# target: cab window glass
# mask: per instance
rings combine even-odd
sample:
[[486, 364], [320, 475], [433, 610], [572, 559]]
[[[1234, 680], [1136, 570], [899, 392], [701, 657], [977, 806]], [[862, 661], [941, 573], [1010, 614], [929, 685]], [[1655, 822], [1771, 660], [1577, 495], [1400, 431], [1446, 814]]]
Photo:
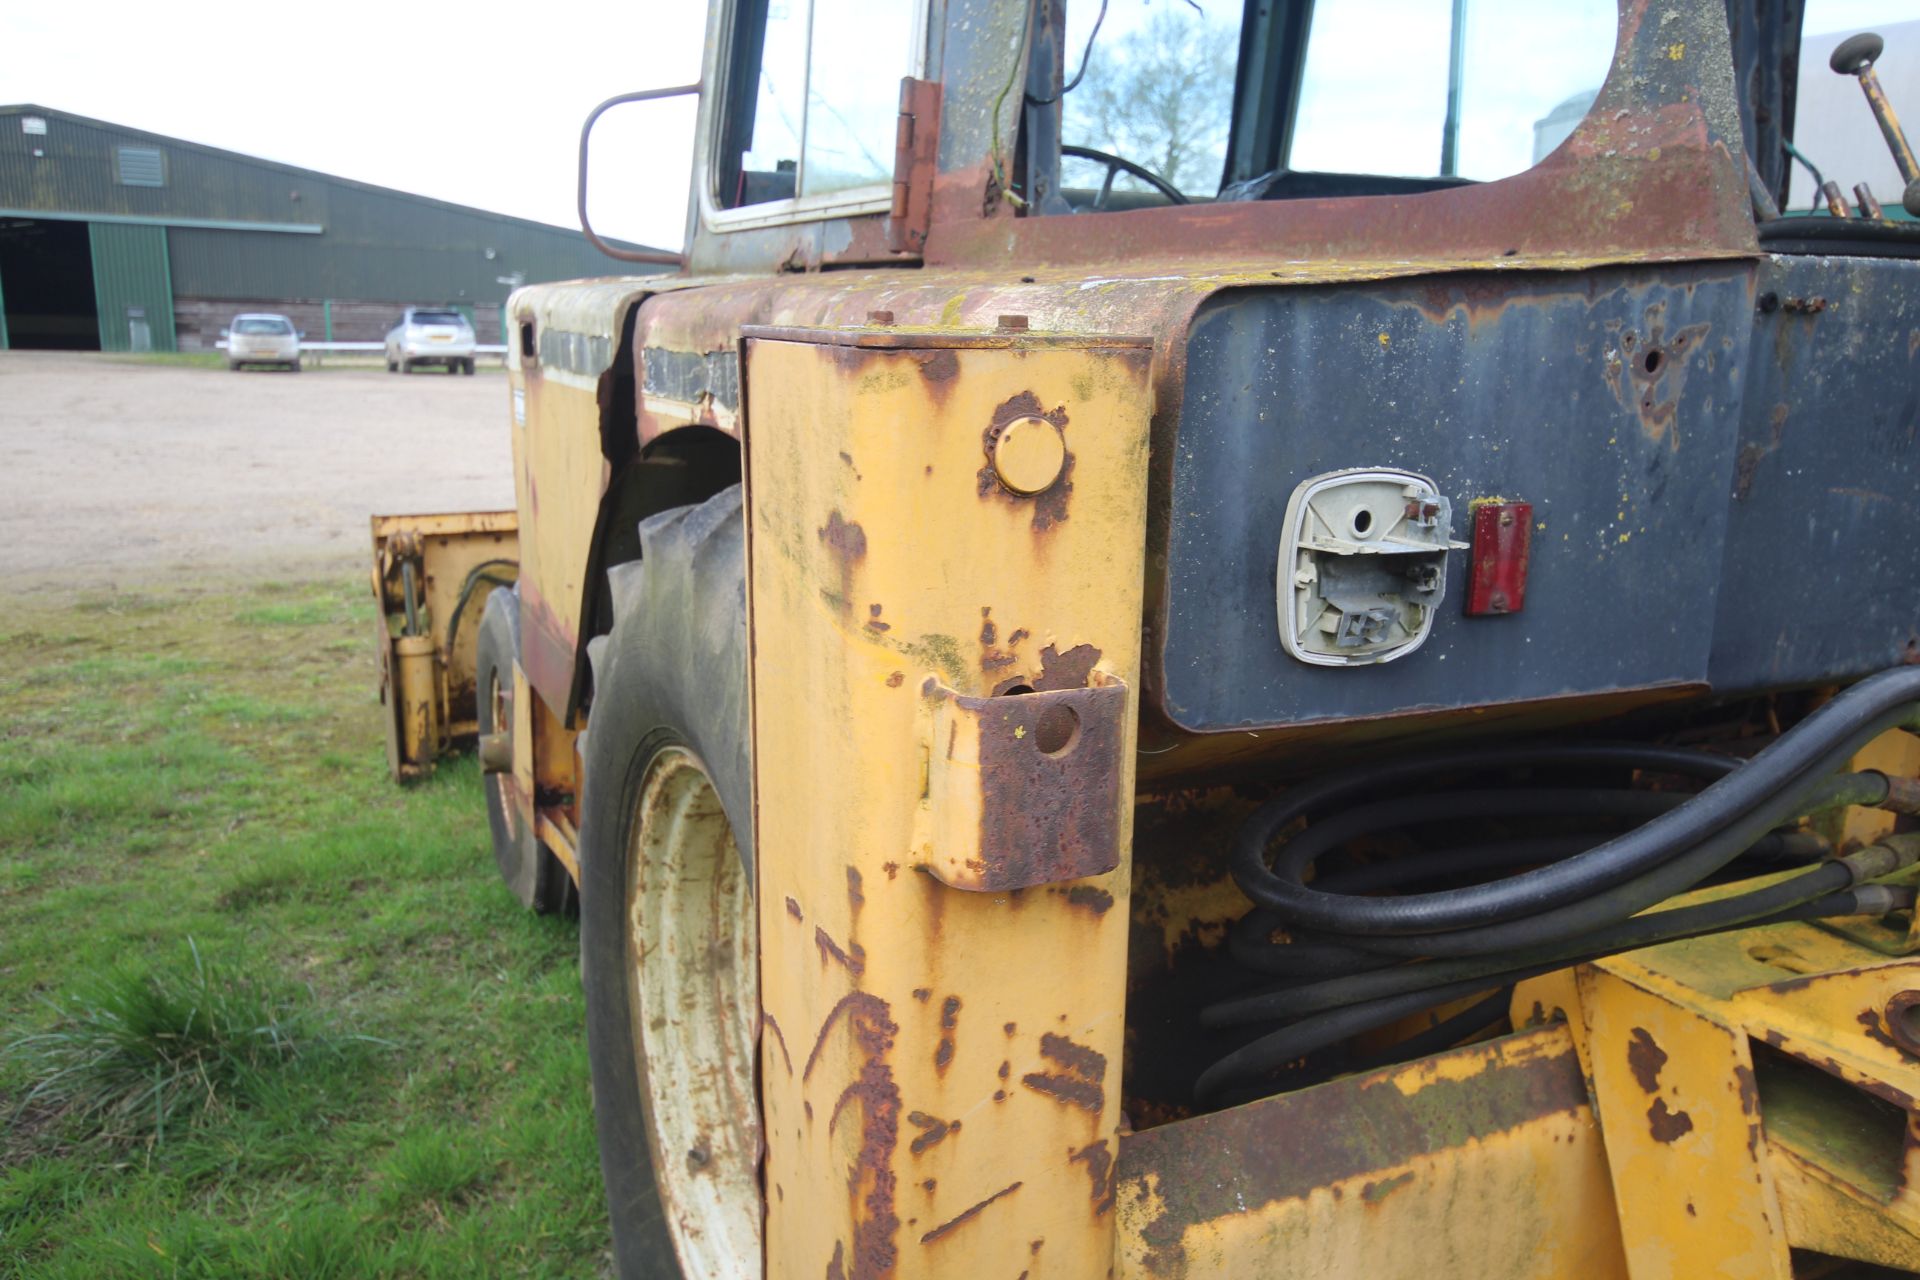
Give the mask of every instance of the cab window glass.
[[914, 8], [907, 3], [866, 0], [814, 0], [801, 192], [810, 195], [890, 182], [899, 106], [899, 78], [911, 73], [910, 51], [914, 30]]
[[1322, 0], [1313, 7], [1305, 63], [1285, 167], [1294, 171], [1491, 180], [1524, 171], [1559, 145], [1585, 115], [1611, 66], [1618, 19], [1616, 0]]
[[736, 17], [734, 88], [729, 94], [731, 116], [725, 129], [716, 195], [722, 207], [735, 207], [881, 185], [890, 181], [900, 78], [913, 73], [918, 4], [910, 0], [741, 0]]
[[[1211, 197], [1220, 186], [1226, 153], [1243, 8], [1242, 0], [1108, 0], [1069, 0], [1063, 45], [1064, 75], [1070, 79], [1085, 65], [1078, 84], [1060, 97], [1061, 189], [1075, 207], [1119, 208], [1166, 201], [1150, 180], [1104, 159], [1115, 156], [1152, 174], [1188, 197]], [[1100, 157], [1075, 156], [1072, 149], [1099, 151]]]

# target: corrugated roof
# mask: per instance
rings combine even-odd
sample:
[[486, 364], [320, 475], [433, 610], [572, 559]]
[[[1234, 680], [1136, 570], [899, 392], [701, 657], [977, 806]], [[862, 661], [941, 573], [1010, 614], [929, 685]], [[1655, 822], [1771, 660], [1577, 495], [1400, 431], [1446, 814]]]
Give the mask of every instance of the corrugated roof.
[[[492, 220], [532, 230], [578, 234], [578, 229], [515, 216], [377, 185], [170, 136], [29, 103], [0, 104], [0, 117], [36, 116], [63, 121], [133, 139], [155, 142], [176, 150], [331, 185], [404, 200], [423, 206]], [[609, 238], [609, 243], [628, 249], [647, 249], [651, 246]]]

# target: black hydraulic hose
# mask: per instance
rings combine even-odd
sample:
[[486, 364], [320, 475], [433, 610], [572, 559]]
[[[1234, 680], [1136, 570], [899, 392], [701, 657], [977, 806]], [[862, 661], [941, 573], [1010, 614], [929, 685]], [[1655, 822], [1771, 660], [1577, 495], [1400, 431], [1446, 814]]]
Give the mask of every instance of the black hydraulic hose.
[[[1493, 925], [1432, 933], [1341, 938], [1337, 941], [1377, 954], [1408, 958], [1475, 955], [1547, 945], [1621, 921], [1691, 888], [1732, 861], [1787, 816], [1812, 814], [1838, 807], [1877, 804], [1886, 798], [1888, 784], [1882, 774], [1867, 772], [1818, 781], [1802, 791], [1771, 799], [1767, 808], [1749, 816], [1641, 876], [1566, 905]], [[1315, 931], [1294, 931], [1310, 942], [1322, 940]]]
[[1507, 986], [1430, 1027], [1382, 1049], [1353, 1059], [1344, 1068], [1349, 1072], [1370, 1070], [1379, 1066], [1405, 1061], [1443, 1051], [1505, 1019], [1509, 1013], [1513, 987]]
[[[1404, 960], [1436, 954], [1458, 956], [1483, 953], [1490, 938], [1494, 943], [1511, 942], [1525, 935], [1554, 931], [1566, 917], [1553, 917], [1540, 927], [1523, 921], [1482, 932], [1461, 931], [1440, 935], [1360, 939], [1353, 946], [1331, 941], [1271, 941], [1271, 934], [1286, 927], [1279, 913], [1257, 906], [1228, 927], [1228, 952], [1244, 967], [1269, 974], [1299, 978], [1334, 977], [1389, 967]], [[1546, 861], [1584, 851], [1604, 837], [1591, 834], [1519, 840], [1350, 868], [1317, 878], [1315, 884], [1332, 892], [1385, 889], [1410, 879]], [[1825, 841], [1798, 831], [1770, 831], [1740, 854], [1765, 863], [1791, 862], [1805, 864], [1825, 852]], [[1808, 807], [1816, 812], [1837, 804], [1875, 802], [1884, 798], [1880, 775], [1869, 774], [1837, 783], [1817, 794]]]
[[[1312, 890], [1297, 877], [1267, 869], [1266, 852], [1273, 838], [1292, 821], [1324, 803], [1327, 793], [1352, 794], [1344, 778], [1264, 805], [1241, 830], [1231, 855], [1234, 878], [1253, 901], [1280, 910], [1290, 922], [1339, 934], [1384, 935], [1447, 931], [1512, 920], [1567, 905], [1645, 875], [1757, 811], [1772, 815], [1756, 837], [1788, 815], [1809, 780], [1837, 768], [1854, 749], [1882, 731], [1920, 719], [1920, 668], [1899, 668], [1868, 678], [1841, 693], [1739, 768], [1709, 785], [1688, 803], [1588, 852], [1492, 883], [1390, 898], [1351, 898]], [[1408, 780], [1440, 770], [1444, 762], [1423, 761], [1425, 768], [1401, 775]], [[1372, 786], [1391, 769], [1376, 771], [1365, 785]], [[1508, 763], [1530, 763], [1526, 758], [1509, 757]]]
[[[1610, 837], [1610, 833], [1589, 833], [1538, 837], [1441, 850], [1316, 873], [1313, 885], [1323, 891], [1343, 893], [1372, 892], [1418, 882], [1554, 861], [1592, 848]], [[1794, 865], [1817, 860], [1827, 852], [1827, 843], [1817, 836], [1797, 831], [1772, 831], [1741, 852], [1740, 857], [1762, 863]], [[1689, 797], [1679, 793], [1636, 793], [1660, 796], [1670, 809]]]
[[[1420, 991], [1400, 994], [1319, 1013], [1255, 1040], [1215, 1062], [1195, 1081], [1195, 1099], [1203, 1105], [1217, 1099], [1222, 1090], [1236, 1082], [1265, 1073], [1335, 1043], [1388, 1024], [1404, 1016], [1486, 990], [1490, 978], [1476, 977]], [[1877, 915], [1913, 905], [1914, 891], [1869, 884], [1835, 894], [1736, 927], [1865, 914]], [[1583, 957], [1556, 959], [1504, 972], [1498, 980], [1509, 983], [1552, 972], [1585, 959], [1597, 959], [1611, 953], [1603, 950]]]
[[[1535, 837], [1423, 852], [1416, 855], [1317, 871], [1312, 884], [1321, 891], [1347, 894], [1378, 891], [1433, 879], [1450, 879], [1482, 872], [1551, 862], [1586, 851], [1612, 836], [1611, 832], [1584, 832], [1575, 834]], [[1632, 793], [1660, 797], [1671, 807], [1687, 798], [1678, 793]]]
[[1424, 961], [1347, 975], [1215, 1004], [1201, 1011], [1201, 1026], [1212, 1028], [1297, 1018], [1324, 1010], [1469, 979], [1484, 978], [1537, 963], [1568, 964], [1571, 957], [1594, 953], [1615, 954], [1667, 941], [1735, 927], [1844, 890], [1852, 885], [1855, 872], [1845, 861], [1834, 861], [1754, 891], [1634, 917], [1557, 945], [1480, 957]]

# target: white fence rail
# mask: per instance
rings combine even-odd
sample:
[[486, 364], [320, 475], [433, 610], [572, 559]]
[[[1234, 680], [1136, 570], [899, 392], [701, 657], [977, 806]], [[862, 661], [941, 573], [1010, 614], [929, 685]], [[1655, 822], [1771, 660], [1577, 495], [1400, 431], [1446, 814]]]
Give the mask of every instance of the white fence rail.
[[[313, 342], [301, 340], [300, 351], [303, 364], [321, 365], [329, 355], [348, 356], [364, 355], [373, 356], [382, 355], [385, 350], [384, 342]], [[475, 357], [500, 359], [504, 364], [507, 347], [502, 344], [479, 344], [474, 347]], [[229, 346], [228, 340], [220, 339], [214, 344], [217, 350], [225, 351]]]

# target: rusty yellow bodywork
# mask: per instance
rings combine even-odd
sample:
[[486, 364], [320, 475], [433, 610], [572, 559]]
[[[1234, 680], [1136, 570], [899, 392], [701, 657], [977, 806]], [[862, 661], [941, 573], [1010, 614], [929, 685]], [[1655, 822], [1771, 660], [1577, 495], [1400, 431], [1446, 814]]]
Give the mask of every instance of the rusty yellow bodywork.
[[[474, 580], [463, 608], [459, 600], [477, 569], [498, 562], [509, 581], [518, 553], [518, 518], [514, 511], [373, 516], [372, 520], [373, 566], [371, 584], [378, 611], [379, 687], [391, 775], [397, 780], [419, 777], [451, 742], [475, 735], [475, 648], [481, 615], [494, 582]], [[406, 596], [410, 579], [413, 593], [411, 617]]]
[[[1119, 1129], [1132, 753], [1107, 758], [1122, 787], [1101, 816], [1116, 863], [1110, 873], [985, 893], [944, 883], [935, 869], [990, 861], [995, 832], [976, 819], [994, 780], [958, 748], [959, 724], [939, 714], [950, 693], [980, 698], [1046, 683], [1048, 656], [1090, 646], [1082, 685], [1137, 680], [1149, 390], [1145, 347], [1103, 339], [937, 335], [917, 341], [838, 330], [749, 337], [745, 365], [752, 424], [747, 434], [753, 713], [763, 1045], [768, 1276], [1104, 1276], [1114, 1255], [1112, 1164]], [[1009, 405], [1059, 417], [1071, 460], [1070, 478], [1039, 500], [983, 483], [984, 438]]]

